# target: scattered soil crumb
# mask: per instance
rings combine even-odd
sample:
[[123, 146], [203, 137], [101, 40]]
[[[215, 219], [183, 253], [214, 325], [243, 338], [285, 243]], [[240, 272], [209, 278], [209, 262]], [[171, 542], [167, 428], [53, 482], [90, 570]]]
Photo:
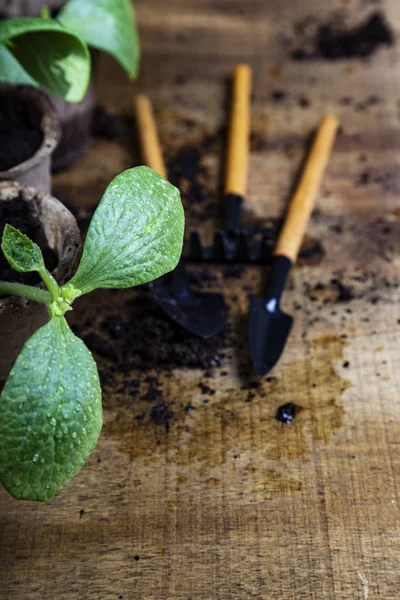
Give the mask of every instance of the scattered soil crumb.
[[130, 117], [113, 114], [107, 111], [104, 107], [99, 105], [95, 107], [95, 109], [91, 125], [91, 134], [95, 137], [111, 140], [124, 141], [131, 139], [134, 135], [134, 120]]
[[336, 300], [340, 302], [343, 301], [349, 301], [355, 298], [351, 287], [345, 285], [340, 281], [337, 279], [333, 279], [332, 278], [331, 283], [337, 289], [338, 293]]
[[174, 414], [165, 403], [161, 403], [156, 406], [151, 410], [150, 417], [155, 424], [160, 426], [164, 426], [168, 433], [170, 426], [170, 421], [174, 416]]
[[286, 94], [284, 91], [280, 90], [276, 90], [272, 92], [271, 97], [273, 101], [278, 103], [282, 101], [286, 98]]
[[175, 155], [168, 162], [168, 172], [171, 183], [180, 189], [187, 215], [197, 223], [202, 223], [207, 220], [214, 217], [217, 211], [217, 206], [213, 199], [211, 199], [206, 189], [207, 179], [207, 168], [202, 164], [204, 154], [219, 136], [219, 134], [216, 136], [209, 136], [204, 139], [202, 143], [195, 146], [186, 145], [179, 149]]
[[319, 265], [325, 256], [326, 252], [322, 244], [319, 240], [306, 236], [305, 237], [300, 250], [298, 261], [298, 265], [302, 266], [305, 265], [312, 266]]
[[284, 424], [288, 424], [292, 422], [300, 411], [302, 408], [294, 403], [290, 402], [280, 406], [277, 410], [276, 415], [276, 419]]
[[[336, 14], [326, 23], [316, 24], [316, 28], [304, 25], [304, 21], [294, 29], [305, 37], [301, 46], [292, 51], [291, 58], [296, 61], [315, 59], [323, 59], [332, 61], [356, 58], [365, 58], [370, 56], [382, 46], [392, 46], [394, 42], [394, 35], [383, 13], [378, 11], [371, 14], [361, 23], [351, 28], [346, 27], [343, 14]], [[311, 39], [308, 37], [312, 29]]]

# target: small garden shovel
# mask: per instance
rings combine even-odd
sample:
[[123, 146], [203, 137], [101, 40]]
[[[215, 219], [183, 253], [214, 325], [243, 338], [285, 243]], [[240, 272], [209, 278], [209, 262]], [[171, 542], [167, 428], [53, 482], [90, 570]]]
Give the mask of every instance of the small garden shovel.
[[[227, 312], [224, 298], [221, 294], [213, 293], [200, 293], [192, 290], [184, 271], [182, 258], [174, 271], [149, 284], [150, 288], [155, 299], [167, 315], [187, 330], [201, 338], [207, 339], [219, 333], [226, 326]], [[145, 164], [167, 179], [167, 173], [162, 154], [150, 100], [145, 95], [139, 95], [136, 101], [136, 110], [142, 153]]]
[[338, 123], [335, 117], [327, 116], [321, 122], [308, 159], [296, 191], [290, 203], [286, 218], [275, 249], [268, 286], [264, 297], [252, 296], [250, 303], [249, 336], [250, 352], [256, 375], [262, 377], [272, 369], [278, 361], [282, 353], [293, 323], [293, 318], [280, 310], [280, 300], [290, 268], [296, 261], [308, 221], [314, 206], [317, 194], [329, 157], [336, 135]]

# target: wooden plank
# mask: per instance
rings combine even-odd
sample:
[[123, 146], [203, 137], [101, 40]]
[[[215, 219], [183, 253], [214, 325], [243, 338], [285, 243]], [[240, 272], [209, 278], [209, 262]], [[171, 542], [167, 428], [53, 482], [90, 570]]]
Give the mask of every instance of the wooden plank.
[[[333, 112], [343, 124], [309, 230], [309, 248], [319, 242], [325, 252], [311, 252], [294, 271], [282, 305], [297, 318], [286, 352], [274, 372], [256, 388], [250, 376], [246, 343], [247, 294], [260, 291], [264, 273], [258, 266], [240, 271], [213, 268], [206, 288], [226, 291], [230, 307], [230, 320], [221, 367], [195, 369], [160, 367], [149, 372], [132, 364], [121, 374], [112, 371], [112, 360], [96, 355], [104, 382], [105, 425], [100, 442], [85, 468], [57, 498], [45, 505], [15, 502], [0, 491], [0, 595], [8, 600], [86, 599], [163, 600], [298, 600], [399, 599], [399, 456], [400, 320], [399, 87], [397, 81], [400, 60], [398, 44], [380, 49], [368, 59], [291, 61], [290, 50], [302, 42], [295, 25], [310, 15], [324, 23], [344, 3], [294, 0], [289, 3], [250, 0], [136, 1], [143, 46], [142, 76], [138, 84], [131, 84], [109, 58], [101, 57], [97, 78], [99, 101], [112, 113], [129, 115], [135, 90], [150, 93], [156, 107], [163, 147], [176, 175], [181, 168], [188, 227], [200, 227], [207, 236], [221, 223], [223, 208], [218, 200], [223, 141], [219, 131], [227, 121], [226, 82], [237, 61], [249, 60], [255, 74], [249, 190], [245, 222], [251, 226], [282, 217], [310, 136], [323, 113]], [[69, 172], [55, 177], [55, 194], [75, 205], [81, 217], [88, 216], [111, 177], [139, 160], [133, 138], [123, 143], [96, 139], [89, 153]], [[121, 291], [117, 293], [97, 292], [78, 302], [70, 319], [82, 325], [84, 337], [92, 332], [105, 336], [101, 321], [115, 313], [133, 322], [142, 292]], [[395, 0], [361, 4], [350, 0], [343, 9], [354, 24], [375, 10], [383, 11], [395, 34], [400, 28], [400, 11]], [[277, 407], [292, 401], [303, 408], [290, 426], [275, 420]], [[174, 416], [159, 426], [152, 410], [162, 402]], [[155, 400], [143, 399], [154, 396], [148, 376], [157, 377]], [[186, 357], [190, 349], [186, 339], [182, 347]], [[190, 150], [176, 159], [182, 147]]]

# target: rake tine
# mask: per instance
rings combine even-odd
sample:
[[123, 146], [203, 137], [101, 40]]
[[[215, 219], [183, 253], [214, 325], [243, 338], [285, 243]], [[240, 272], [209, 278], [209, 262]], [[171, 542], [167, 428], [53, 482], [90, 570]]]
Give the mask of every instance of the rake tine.
[[193, 231], [190, 233], [189, 244], [189, 248], [190, 256], [192, 260], [201, 260], [206, 258], [204, 255], [199, 232], [197, 231]]
[[262, 262], [267, 261], [271, 256], [273, 248], [274, 239], [272, 233], [264, 230], [262, 237], [259, 250], [259, 260]]
[[212, 256], [215, 261], [223, 262], [228, 260], [226, 249], [226, 240], [224, 232], [220, 231], [216, 231], [214, 236], [214, 240], [212, 252]]
[[248, 261], [250, 256], [249, 248], [249, 244], [248, 237], [245, 232], [242, 231], [237, 233], [236, 240], [236, 250], [235, 254], [236, 254], [235, 258], [239, 261], [244, 262]]

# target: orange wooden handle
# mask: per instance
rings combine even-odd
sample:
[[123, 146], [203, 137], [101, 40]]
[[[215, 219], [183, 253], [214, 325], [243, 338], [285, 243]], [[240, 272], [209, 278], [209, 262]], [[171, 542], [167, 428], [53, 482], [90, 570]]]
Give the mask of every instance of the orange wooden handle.
[[308, 221], [312, 212], [325, 169], [327, 165], [336, 135], [338, 124], [337, 118], [328, 115], [321, 121], [306, 164], [295, 193], [290, 203], [286, 218], [275, 251], [275, 255], [286, 255], [293, 263], [296, 261]]
[[233, 82], [233, 96], [232, 109], [229, 130], [225, 185], [225, 194], [233, 193], [245, 197], [247, 186], [248, 159], [249, 149], [250, 117], [251, 86], [252, 80], [252, 71], [249, 65], [241, 64], [236, 67]]
[[167, 178], [167, 172], [163, 158], [150, 98], [144, 95], [139, 95], [136, 99], [136, 111], [141, 149], [143, 159], [146, 165], [151, 168], [165, 178]]

